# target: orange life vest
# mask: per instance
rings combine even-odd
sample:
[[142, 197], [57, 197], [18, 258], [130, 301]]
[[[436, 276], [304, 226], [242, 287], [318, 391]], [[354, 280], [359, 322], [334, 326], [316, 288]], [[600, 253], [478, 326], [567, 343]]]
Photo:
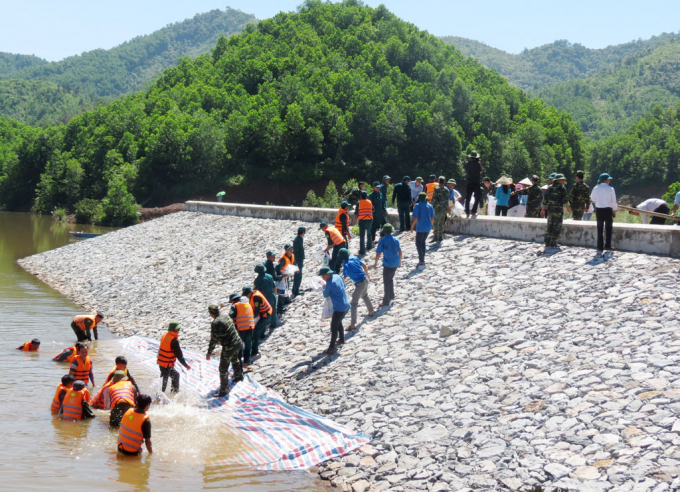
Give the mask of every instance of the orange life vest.
[[433, 182], [435, 183], [429, 183], [426, 185], [426, 189], [427, 197], [428, 202], [431, 202], [435, 188], [439, 186], [438, 182]]
[[110, 394], [111, 408], [115, 407], [115, 405], [121, 401], [127, 401], [131, 406], [135, 404], [134, 390], [131, 382], [126, 380], [122, 380], [115, 383], [110, 386]]
[[340, 208], [336, 214], [335, 221], [335, 228], [342, 232], [343, 228], [342, 227], [341, 217], [344, 215], [346, 219], [347, 228], [349, 228], [349, 216], [346, 210], [342, 208]]
[[371, 201], [367, 199], [363, 199], [358, 202], [358, 207], [357, 220], [369, 220], [373, 219], [373, 206]]
[[328, 233], [330, 238], [333, 245], [338, 245], [343, 243], [347, 241], [345, 239], [336, 228], [331, 226], [328, 226], [325, 232]]
[[70, 391], [69, 389], [64, 386], [60, 383], [56, 391], [50, 408], [52, 413], [54, 413], [54, 414], [58, 413], [61, 406], [61, 402], [59, 400], [59, 395], [62, 390], [67, 392]]
[[65, 419], [82, 420], [82, 402], [89, 400], [89, 392], [86, 388], [78, 391], [71, 389], [67, 391], [62, 404], [62, 414]]
[[137, 413], [132, 407], [124, 415], [121, 421], [118, 437], [118, 448], [129, 453], [137, 453], [141, 452], [144, 439], [142, 429], [143, 424], [150, 418], [147, 414]]
[[77, 380], [81, 380], [87, 385], [89, 377], [90, 370], [92, 366], [89, 356], [86, 356], [84, 362], [81, 356], [76, 356], [73, 361], [77, 364], [77, 366], [74, 372], [74, 376]]
[[285, 270], [288, 266], [293, 264], [294, 262], [294, 255], [293, 253], [289, 259], [285, 252], [279, 260], [279, 262], [284, 261], [284, 265], [280, 268], [280, 272], [283, 276], [285, 274]]
[[39, 351], [39, 345], [37, 349], [33, 350], [31, 350], [31, 342], [27, 342], [23, 344], [22, 351]]
[[265, 297], [261, 292], [257, 290], [253, 290], [249, 302], [250, 306], [254, 309], [255, 308], [254, 303], [254, 299], [257, 298], [260, 300], [259, 313], [261, 317], [266, 317], [272, 314], [273, 310], [272, 306], [270, 304]]
[[92, 321], [91, 330], [97, 327], [96, 315], [78, 315], [73, 318], [73, 322], [83, 331], [88, 330], [85, 324], [85, 320], [88, 319]]
[[234, 304], [236, 311], [236, 316], [234, 321], [236, 325], [238, 331], [246, 331], [254, 329], [254, 322], [253, 309], [249, 303], [238, 302]]
[[69, 347], [65, 349], [59, 354], [53, 358], [53, 361], [59, 361], [59, 360], [64, 353], [70, 350], [71, 352], [69, 356], [67, 356], [66, 361], [70, 363], [73, 361], [77, 354], [77, 350], [76, 347]]
[[172, 341], [178, 337], [178, 333], [173, 331], [169, 331], [161, 337], [161, 341], [158, 353], [158, 357], [157, 362], [159, 366], [167, 368], [168, 367], [174, 367], [176, 359], [174, 351], [171, 347]]
[[93, 396], [89, 403], [91, 407], [102, 409], [106, 409], [105, 402], [104, 393], [106, 389], [111, 387], [114, 384], [112, 380], [103, 385], [95, 396]]

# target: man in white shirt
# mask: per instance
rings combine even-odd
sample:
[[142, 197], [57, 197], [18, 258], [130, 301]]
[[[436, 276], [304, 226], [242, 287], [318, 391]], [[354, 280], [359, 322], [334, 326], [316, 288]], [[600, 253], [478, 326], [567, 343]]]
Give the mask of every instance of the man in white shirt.
[[[665, 214], [670, 214], [670, 209], [665, 200], [657, 198], [651, 198], [637, 205], [636, 209]], [[652, 225], [665, 225], [665, 219], [660, 217], [652, 217], [651, 222]], [[648, 219], [647, 214], [631, 211], [631, 215], [640, 215], [642, 224], [648, 224]]]
[[[599, 253], [605, 249], [612, 250], [611, 241], [613, 226], [613, 219], [616, 215], [618, 207], [615, 192], [609, 184], [613, 178], [607, 173], [602, 173], [598, 179], [598, 185], [591, 191], [591, 200], [594, 204], [597, 222], [597, 249]], [[606, 234], [606, 238], [602, 237]]]
[[678, 216], [680, 216], [680, 212], [678, 212], [678, 207], [679, 209], [680, 203], [680, 192], [678, 192], [675, 197], [674, 204], [672, 212], [672, 214], [676, 214], [677, 211], [678, 213]]

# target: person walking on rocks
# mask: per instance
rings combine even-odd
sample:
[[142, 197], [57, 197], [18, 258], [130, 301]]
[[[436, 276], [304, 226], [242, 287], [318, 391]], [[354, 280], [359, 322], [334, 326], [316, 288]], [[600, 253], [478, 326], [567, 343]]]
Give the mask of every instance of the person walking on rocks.
[[306, 233], [306, 227], [302, 226], [298, 227], [297, 235], [293, 242], [293, 249], [294, 263], [298, 268], [298, 272], [294, 273], [292, 292], [293, 296], [297, 297], [301, 293], [300, 289], [302, 278], [302, 272], [305, 258], [304, 245], [304, 237]]
[[388, 194], [388, 190], [391, 179], [392, 178], [388, 175], [384, 175], [386, 176], [383, 176], [382, 184], [380, 186], [380, 193], [381, 193], [383, 209], [386, 211], [387, 210]]
[[339, 346], [344, 344], [344, 330], [342, 322], [347, 313], [351, 307], [347, 296], [345, 283], [341, 277], [328, 267], [322, 267], [318, 273], [326, 283], [323, 292], [325, 299], [330, 297], [333, 307], [333, 314], [331, 320], [331, 338], [329, 348], [322, 353], [329, 356], [335, 353], [336, 349], [336, 340]]
[[[253, 283], [253, 289], [261, 292], [266, 298], [273, 309], [277, 304], [277, 297], [275, 293], [275, 282], [272, 276], [266, 272], [265, 265], [261, 263], [255, 266], [254, 270], [257, 275]], [[272, 330], [279, 325], [276, 310], [274, 308], [270, 321], [270, 329]]]
[[345, 239], [346, 243], [351, 239], [350, 224], [350, 220], [348, 212], [350, 206], [347, 201], [342, 201], [341, 205], [336, 214], [334, 226], [341, 234]]
[[330, 268], [339, 274], [340, 268], [337, 264], [337, 256], [340, 249], [347, 248], [347, 243], [345, 239], [335, 227], [328, 226], [326, 222], [321, 222], [320, 227], [324, 232], [327, 239], [328, 245], [323, 252], [325, 253], [332, 249], [332, 252], [329, 264]]
[[597, 222], [597, 251], [601, 253], [604, 249], [613, 250], [611, 242], [613, 227], [613, 219], [616, 215], [618, 207], [615, 191], [609, 184], [613, 178], [607, 173], [602, 173], [598, 179], [598, 185], [594, 187], [590, 197], [594, 205]]
[[392, 204], [393, 208], [396, 202], [399, 218], [399, 231], [403, 232], [410, 229], [411, 199], [410, 177], [405, 175], [402, 181], [394, 186], [392, 197]]
[[434, 227], [434, 241], [442, 242], [445, 224], [448, 216], [449, 204], [449, 197], [450, 195], [448, 187], [446, 185], [446, 180], [444, 176], [440, 176], [438, 180], [439, 186], [434, 190], [432, 200], [432, 206], [435, 212]]
[[282, 279], [282, 275], [276, 271], [276, 267], [274, 263], [275, 259], [275, 255], [273, 251], [269, 250], [266, 253], [266, 257], [267, 259], [264, 264], [266, 273], [271, 276], [274, 281], [275, 286], [274, 291], [276, 298], [276, 303], [272, 305], [275, 308], [277, 316], [282, 316], [285, 310], [284, 303], [280, 298], [279, 300], [278, 285]]
[[539, 177], [535, 174], [531, 179], [531, 186], [515, 191], [515, 194], [519, 196], [523, 195], [527, 195], [527, 200], [525, 218], [540, 218], [541, 206], [543, 195], [539, 185]]
[[375, 239], [376, 231], [380, 230], [386, 221], [386, 209], [384, 205], [385, 201], [380, 190], [381, 186], [380, 181], [375, 181], [373, 184], [373, 191], [367, 198], [372, 202], [373, 208], [373, 221], [371, 227], [371, 244], [375, 243]]
[[347, 255], [348, 259], [344, 262], [343, 269], [343, 276], [351, 279], [354, 283], [355, 287], [350, 304], [351, 322], [347, 329], [348, 331], [355, 330], [358, 317], [358, 309], [359, 301], [363, 299], [368, 311], [368, 316], [374, 316], [374, 309], [368, 294], [368, 288], [370, 284], [370, 278], [368, 274], [368, 270], [366, 264], [357, 256], [353, 256], [349, 257], [349, 252], [346, 250], [341, 250], [340, 255], [343, 256]]
[[228, 376], [230, 363], [233, 370], [233, 384], [243, 380], [243, 368], [240, 353], [244, 348], [244, 344], [231, 318], [221, 315], [218, 305], [213, 305], [208, 306], [208, 313], [212, 319], [210, 340], [206, 356], [206, 360], [210, 360], [216, 345], [220, 344], [222, 348], [220, 358], [219, 372], [220, 376], [220, 387], [217, 396], [222, 397], [227, 396], [229, 392], [229, 385]]
[[371, 235], [374, 211], [373, 204], [368, 198], [367, 192], [365, 190], [361, 192], [361, 197], [356, 206], [355, 212], [355, 216], [358, 220], [359, 229], [360, 245], [359, 255], [365, 255], [366, 251], [372, 249], [373, 245], [373, 240]]
[[571, 206], [573, 220], [582, 220], [584, 214], [590, 203], [590, 189], [584, 181], [584, 171], [576, 171], [576, 182], [572, 188], [569, 196], [570, 208]]
[[161, 339], [157, 361], [160, 371], [160, 375], [162, 379], [162, 387], [161, 391], [164, 393], [167, 387], [168, 379], [171, 379], [171, 393], [178, 393], [180, 388], [180, 374], [175, 368], [176, 361], [179, 361], [187, 370], [191, 369], [184, 357], [179, 341], [179, 332], [182, 326], [179, 322], [172, 320], [167, 325], [167, 331]]
[[[477, 214], [478, 205], [483, 207], [483, 204], [481, 194], [481, 180], [483, 172], [480, 155], [475, 151], [471, 151], [468, 156], [468, 160], [464, 166], [466, 174], [466, 188], [465, 211], [467, 218]], [[474, 197], [474, 204], [471, 211], [470, 204], [473, 197]]]
[[412, 219], [413, 218], [410, 232], [416, 231], [416, 235], [415, 240], [419, 258], [419, 266], [425, 265], [425, 254], [427, 237], [432, 228], [434, 220], [434, 210], [431, 204], [427, 202], [427, 194], [421, 191], [418, 201], [414, 207]]
[[273, 308], [269, 303], [266, 298], [261, 292], [254, 290], [249, 286], [244, 286], [242, 292], [242, 296], [247, 297], [253, 310], [254, 320], [255, 325], [253, 335], [253, 339], [251, 352], [251, 356], [259, 355], [259, 344], [265, 336], [266, 328], [269, 324], [269, 318], [273, 312]]
[[88, 341], [92, 341], [91, 333], [93, 333], [96, 341], [98, 338], [98, 324], [103, 320], [104, 316], [100, 311], [95, 314], [83, 315], [78, 315], [74, 317], [72, 322], [71, 327], [75, 334], [78, 342]]
[[243, 343], [242, 355], [243, 363], [243, 367], [248, 370], [250, 369], [250, 360], [252, 353], [252, 344], [255, 325], [253, 310], [249, 303], [241, 302], [241, 295], [238, 293], [232, 293], [229, 298], [229, 301], [232, 305], [229, 316], [233, 320], [239, 335]]
[[381, 256], [383, 257], [383, 277], [384, 295], [380, 307], [389, 305], [395, 297], [394, 290], [394, 279], [397, 269], [401, 265], [402, 253], [399, 241], [392, 234], [394, 229], [391, 224], [386, 224], [383, 228], [382, 232], [384, 236], [381, 239], [376, 250], [376, 255], [374, 265], [375, 269]]
[[427, 199], [429, 203], [431, 203], [434, 193], [435, 188], [439, 185], [436, 175], [432, 174], [429, 177], [429, 181], [425, 186], [425, 191], [427, 195]]
[[286, 272], [289, 271], [289, 267], [294, 265], [295, 260], [293, 252], [293, 245], [289, 243], [284, 246], [284, 253], [280, 258], [275, 270], [280, 279], [277, 287], [278, 301], [279, 305], [278, 308], [279, 314], [283, 313], [285, 305], [289, 304], [291, 302], [289, 294], [290, 284], [289, 274]]
[[[418, 176], [414, 182], [409, 182], [409, 186], [411, 190], [411, 212], [418, 199], [419, 193], [424, 191], [424, 187], [422, 183], [424, 178]], [[409, 231], [410, 226], [405, 229]]]
[[567, 211], [571, 212], [568, 204], [568, 195], [564, 184], [567, 178], [562, 174], [556, 174], [553, 183], [548, 189], [542, 206], [541, 217], [547, 216], [548, 220], [548, 225], [545, 237], [545, 246], [549, 248], [556, 248], [562, 230], [564, 211], [564, 206], [567, 205]]

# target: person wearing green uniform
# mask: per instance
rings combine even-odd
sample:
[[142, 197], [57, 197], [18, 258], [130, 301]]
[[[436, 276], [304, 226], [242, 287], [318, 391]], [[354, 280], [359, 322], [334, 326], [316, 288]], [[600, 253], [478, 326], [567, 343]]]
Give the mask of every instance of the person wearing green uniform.
[[264, 264], [261, 263], [255, 266], [254, 270], [257, 275], [253, 283], [254, 289], [260, 291], [265, 296], [267, 300], [274, 309], [270, 320], [270, 329], [272, 330], [278, 326], [279, 326], [275, 307], [277, 302], [277, 297], [275, 293], [275, 283], [273, 277], [267, 273]]
[[569, 197], [569, 201], [572, 212], [573, 220], [582, 220], [585, 212], [589, 206], [590, 202], [590, 188], [584, 181], [584, 171], [576, 171], [576, 183], [572, 188]]
[[515, 195], [527, 195], [528, 199], [527, 198], [526, 212], [525, 217], [530, 218], [540, 218], [541, 208], [541, 204], [543, 197], [542, 189], [540, 189], [538, 176], [535, 175], [531, 177], [532, 186], [523, 188], [523, 189], [515, 191]]
[[217, 396], [222, 397], [227, 396], [229, 392], [228, 376], [229, 372], [229, 366], [231, 363], [233, 370], [233, 384], [243, 380], [243, 369], [239, 355], [240, 351], [243, 347], [243, 343], [233, 322], [228, 316], [221, 315], [218, 306], [213, 304], [208, 307], [208, 312], [212, 319], [211, 326], [211, 335], [208, 350], [206, 356], [206, 360], [210, 360], [213, 352], [218, 343], [222, 346], [219, 369], [220, 379], [220, 387]]
[[306, 233], [306, 227], [302, 226], [298, 227], [297, 235], [293, 242], [293, 252], [295, 260], [294, 264], [300, 269], [294, 275], [292, 291], [293, 296], [297, 296], [300, 295], [300, 287], [302, 278], [302, 274], [305, 256], [304, 247], [304, 237]]
[[375, 243], [375, 236], [377, 231], [382, 229], [382, 227], [386, 222], [386, 213], [385, 208], [383, 205], [383, 199], [381, 191], [380, 192], [381, 185], [379, 181], [375, 181], [373, 184], [373, 192], [368, 195], [368, 199], [372, 202], [374, 210], [373, 213], [373, 218], [370, 235], [371, 239], [370, 244]]
[[433, 241], [442, 241], [445, 223], [448, 215], [448, 207], [450, 192], [446, 184], [446, 180], [444, 176], [440, 176], [438, 180], [439, 185], [434, 190], [431, 204], [435, 213], [433, 232]]
[[545, 218], [546, 214], [549, 222], [545, 236], [545, 243], [546, 247], [557, 248], [557, 242], [561, 234], [564, 211], [564, 206], [567, 205], [567, 211], [571, 211], [568, 205], [568, 195], [564, 184], [567, 178], [562, 174], [556, 174], [554, 178], [553, 183], [546, 192], [542, 207], [541, 216]]
[[390, 185], [391, 178], [388, 174], [383, 177], [382, 183], [380, 186], [380, 190], [382, 198], [383, 204], [383, 208], [386, 212], [387, 207], [387, 203], [388, 197], [387, 198], [389, 183]]
[[360, 181], [357, 186], [352, 188], [352, 189], [348, 195], [345, 199], [349, 203], [351, 207], [354, 207], [359, 200], [361, 199], [361, 195], [362, 191], [365, 191], [366, 185], [364, 181]]

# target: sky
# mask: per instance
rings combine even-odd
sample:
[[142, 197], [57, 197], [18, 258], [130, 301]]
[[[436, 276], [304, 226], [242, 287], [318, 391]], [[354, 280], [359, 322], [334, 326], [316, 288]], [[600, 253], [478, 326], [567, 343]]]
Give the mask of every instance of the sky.
[[[382, 3], [401, 18], [437, 36], [455, 35], [478, 40], [491, 46], [515, 53], [560, 39], [582, 44], [590, 48], [601, 48], [667, 32], [680, 31], [680, 0], [647, 0], [642, 3], [631, 0], [447, 0], [364, 0], [367, 5], [376, 6]], [[303, 0], [118, 0], [105, 2], [94, 0], [70, 0], [63, 2], [52, 0], [0, 0], [0, 51], [35, 55], [53, 61], [98, 48], [108, 49], [136, 36], [150, 33], [167, 25], [213, 9], [225, 9], [227, 5], [262, 19], [270, 17], [281, 11], [293, 11]]]

